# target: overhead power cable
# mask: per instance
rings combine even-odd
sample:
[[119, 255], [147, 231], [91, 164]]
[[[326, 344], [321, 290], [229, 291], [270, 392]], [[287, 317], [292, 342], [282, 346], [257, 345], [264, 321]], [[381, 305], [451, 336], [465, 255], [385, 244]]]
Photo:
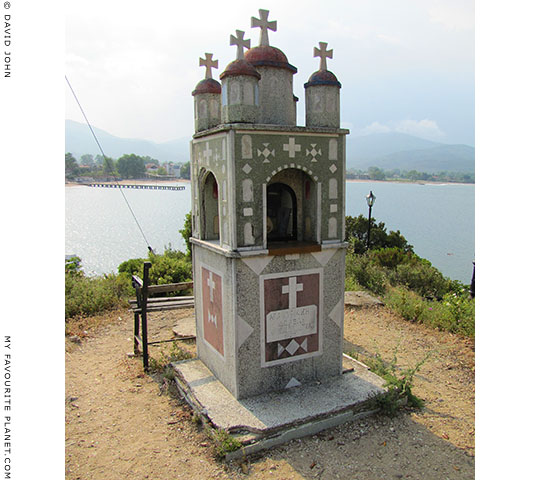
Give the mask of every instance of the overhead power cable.
[[[96, 135], [85, 113], [83, 108], [78, 99], [76, 94], [67, 77], [65, 74], [66, 81], [74, 97], [91, 132], [105, 161], [106, 156]], [[154, 253], [145, 235], [143, 230], [138, 221], [124, 193], [122, 188], [118, 188], [124, 199], [128, 208], [132, 215], [139, 229], [148, 248], [149, 252]], [[115, 177], [115, 183], [119, 186], [118, 182]]]

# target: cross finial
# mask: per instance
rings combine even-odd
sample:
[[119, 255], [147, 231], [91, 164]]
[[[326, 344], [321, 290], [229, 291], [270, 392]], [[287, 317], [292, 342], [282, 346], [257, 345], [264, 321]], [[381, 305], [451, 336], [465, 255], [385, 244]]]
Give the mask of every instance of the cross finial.
[[237, 45], [237, 60], [244, 59], [244, 53], [243, 48], [250, 48], [250, 40], [243, 38], [245, 32], [240, 30], [236, 30], [236, 38], [232, 34], [230, 37], [230, 45]]
[[326, 58], [333, 58], [333, 49], [329, 50], [325, 50], [328, 44], [325, 42], [319, 42], [319, 48], [315, 47], [314, 48], [314, 57], [320, 57], [320, 70], [327, 70], [327, 67]]
[[277, 21], [268, 21], [269, 10], [259, 9], [260, 19], [253, 17], [251, 19], [251, 28], [259, 27], [261, 28], [260, 39], [260, 46], [269, 46], [268, 30], [277, 31]]
[[212, 60], [213, 54], [211, 53], [205, 53], [205, 59], [200, 58], [199, 61], [199, 66], [205, 66], [206, 68], [205, 78], [208, 79], [208, 78], [212, 78], [212, 68], [218, 68], [218, 60]]

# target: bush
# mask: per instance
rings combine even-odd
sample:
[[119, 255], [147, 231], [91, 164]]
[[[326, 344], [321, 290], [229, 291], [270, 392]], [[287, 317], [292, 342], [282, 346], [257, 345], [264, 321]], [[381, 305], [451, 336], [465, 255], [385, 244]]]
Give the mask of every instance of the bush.
[[186, 214], [184, 222], [184, 228], [178, 231], [183, 237], [186, 244], [187, 254], [190, 259], [192, 252], [191, 249], [191, 244], [189, 239], [192, 235], [192, 216], [191, 211]]
[[65, 318], [94, 315], [109, 310], [123, 306], [127, 306], [127, 299], [132, 290], [130, 283], [126, 281], [125, 277], [114, 275], [107, 275], [100, 277], [87, 277], [80, 273], [73, 274], [68, 272], [65, 276]]
[[373, 264], [367, 256], [360, 256], [352, 254], [348, 254], [346, 260], [346, 284], [353, 285], [359, 285], [373, 292], [373, 293], [381, 295], [386, 291], [387, 279], [385, 271]]
[[416, 262], [401, 264], [397, 266], [390, 276], [390, 280], [393, 285], [398, 285], [405, 286], [425, 298], [434, 298], [441, 299], [449, 290], [449, 280], [444, 277], [441, 273], [426, 260]]
[[149, 253], [149, 260], [141, 259], [131, 259], [120, 264], [118, 268], [119, 273], [130, 281], [132, 275], [138, 275], [142, 280], [143, 274], [143, 265], [145, 261], [150, 261], [152, 265], [149, 272], [149, 280], [151, 284], [161, 284], [176, 283], [190, 281], [192, 277], [192, 267], [190, 259], [185, 253], [170, 248], [166, 248], [164, 254], [159, 254]]
[[[376, 220], [372, 217], [370, 229], [370, 247], [375, 249], [380, 248], [389, 248], [396, 247], [406, 251], [413, 251], [413, 246], [409, 245], [407, 241], [399, 231], [386, 232], [386, 225], [382, 222], [376, 223]], [[362, 254], [366, 252], [367, 236], [368, 227], [369, 223], [367, 218], [362, 215], [356, 217], [346, 216], [346, 238], [355, 254]]]
[[442, 330], [460, 334], [474, 339], [475, 331], [475, 300], [468, 297], [468, 293], [464, 290], [459, 294], [453, 292], [445, 295], [442, 301], [430, 301], [403, 287], [390, 288], [384, 299], [387, 306], [407, 320], [424, 324]]

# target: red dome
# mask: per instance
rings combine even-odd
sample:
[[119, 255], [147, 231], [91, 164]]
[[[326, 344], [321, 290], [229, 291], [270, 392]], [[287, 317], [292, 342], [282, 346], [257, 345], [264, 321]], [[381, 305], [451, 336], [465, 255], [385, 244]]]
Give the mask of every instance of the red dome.
[[337, 86], [341, 89], [341, 85], [334, 74], [330, 71], [326, 70], [319, 70], [311, 75], [307, 83], [304, 84], [304, 87], [308, 88], [306, 87], [317, 85], [330, 85]]
[[220, 76], [221, 81], [228, 76], [246, 75], [255, 77], [260, 80], [260, 75], [250, 63], [243, 59], [237, 59], [229, 64]]
[[221, 94], [221, 84], [217, 81], [211, 78], [206, 78], [198, 83], [195, 89], [192, 93], [193, 96], [200, 94], [208, 93], [217, 94]]
[[245, 54], [245, 59], [254, 66], [271, 66], [281, 68], [286, 68], [294, 73], [298, 72], [296, 68], [288, 63], [288, 60], [284, 53], [278, 48], [270, 46], [259, 46], [249, 49]]

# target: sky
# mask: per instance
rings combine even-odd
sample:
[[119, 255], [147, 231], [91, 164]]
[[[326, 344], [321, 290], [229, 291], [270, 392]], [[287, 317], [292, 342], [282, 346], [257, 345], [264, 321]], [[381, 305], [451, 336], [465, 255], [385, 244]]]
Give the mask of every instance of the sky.
[[[303, 85], [319, 67], [319, 59], [313, 57], [313, 49], [322, 40], [333, 50], [333, 59], [328, 59], [328, 67], [341, 81], [341, 126], [350, 129], [352, 136], [386, 132], [401, 132], [444, 143], [458, 143], [474, 146], [475, 17], [473, 0], [336, 0], [332, 2], [315, 0], [279, 1], [206, 1], [202, 4], [164, 0], [153, 2], [151, 6], [145, 1], [73, 0], [66, 3], [66, 74], [92, 124], [120, 137], [145, 139], [160, 142], [191, 136], [193, 132], [193, 90], [206, 71], [198, 63], [207, 51], [220, 61], [214, 79], [235, 59], [236, 47], [229, 46], [229, 37], [238, 29], [244, 31], [252, 46], [259, 45], [259, 28], [251, 28], [251, 16], [259, 17], [259, 7], [270, 11], [269, 20], [277, 20], [277, 32], [269, 32], [270, 45], [281, 49], [298, 72], [294, 77], [294, 92], [298, 99], [298, 125], [305, 124]], [[66, 118], [80, 122], [84, 119], [67, 85], [65, 90]]]

